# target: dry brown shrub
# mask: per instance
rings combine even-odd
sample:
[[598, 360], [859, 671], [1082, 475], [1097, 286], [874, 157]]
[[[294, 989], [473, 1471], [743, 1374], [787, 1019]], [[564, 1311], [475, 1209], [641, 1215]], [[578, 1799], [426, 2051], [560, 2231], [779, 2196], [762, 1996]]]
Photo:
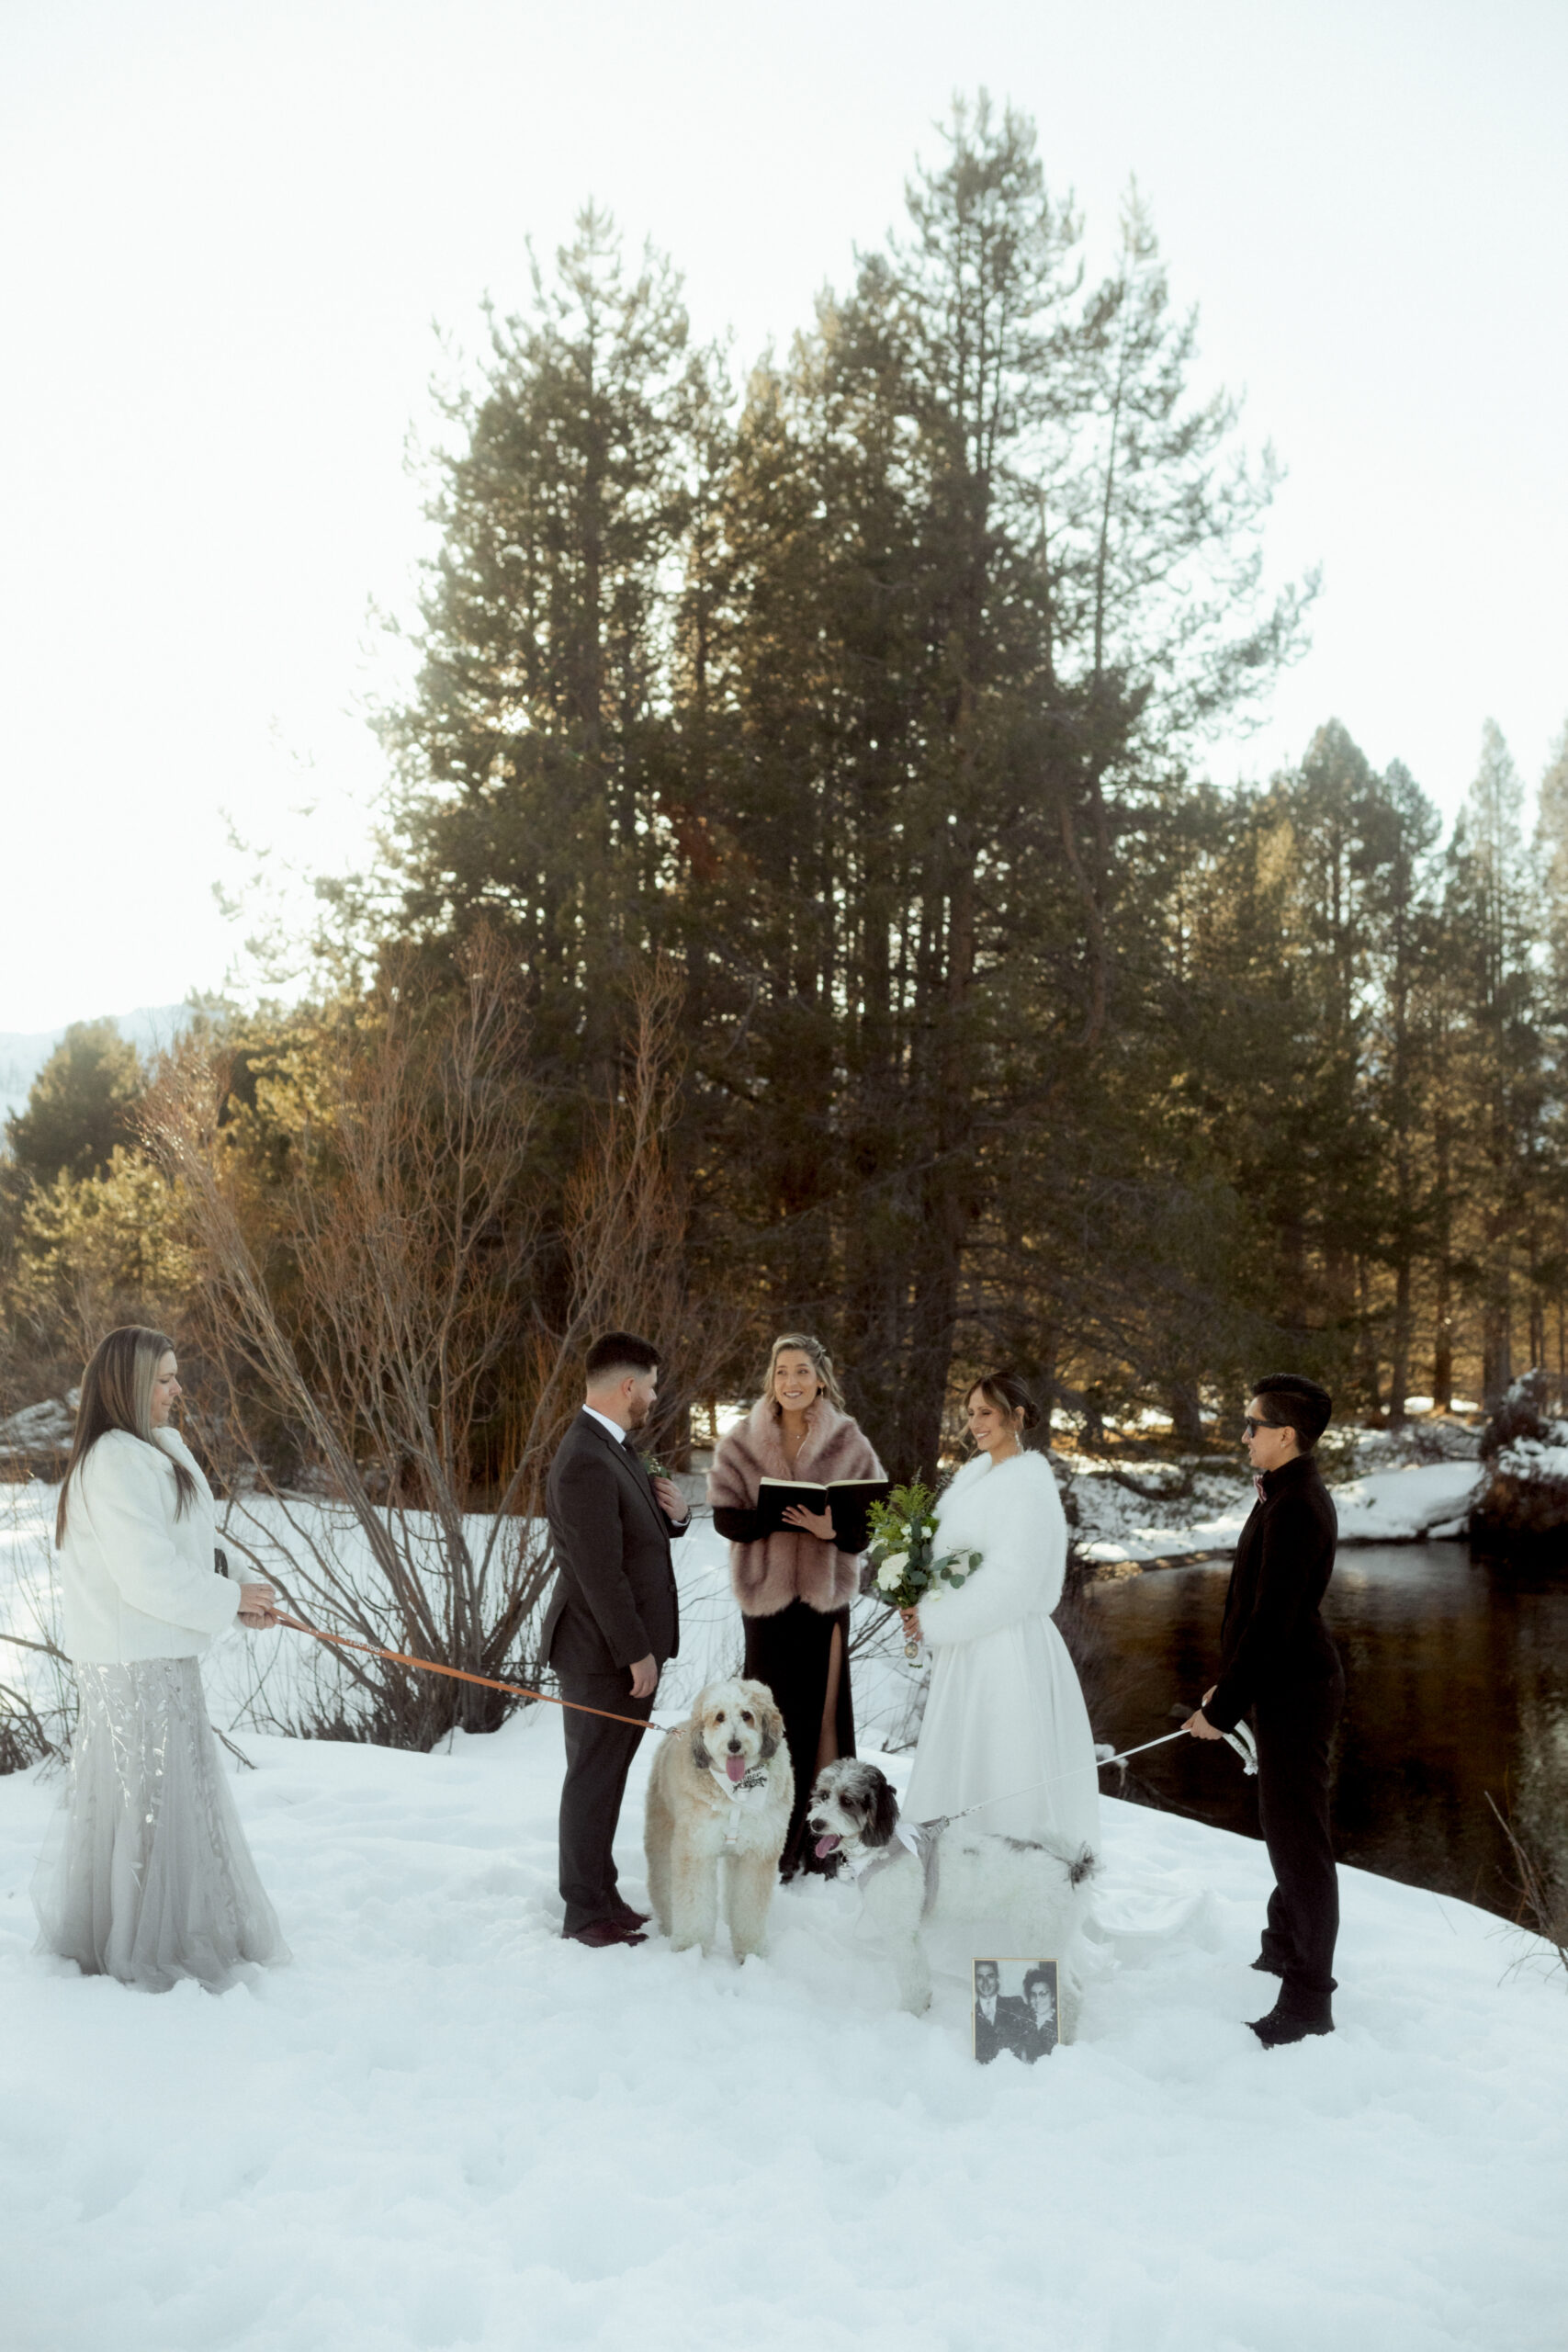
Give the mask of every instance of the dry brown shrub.
[[[221, 1436], [236, 1460], [230, 1532], [280, 1584], [296, 1612], [332, 1630], [487, 1677], [534, 1680], [539, 1613], [553, 1570], [541, 1516], [548, 1460], [581, 1401], [582, 1353], [594, 1332], [613, 1324], [649, 1331], [676, 1369], [662, 1412], [667, 1430], [710, 1385], [729, 1330], [695, 1311], [684, 1290], [684, 1210], [669, 1154], [680, 1071], [679, 983], [666, 967], [650, 967], [633, 984], [626, 1048], [615, 1096], [593, 1109], [558, 1236], [544, 1230], [536, 1142], [546, 1106], [529, 1073], [527, 1016], [514, 966], [499, 942], [482, 935], [466, 951], [456, 992], [408, 961], [392, 966], [371, 1000], [328, 1035], [319, 1102], [261, 1229], [224, 1138], [230, 1070], [197, 1045], [182, 1046], [164, 1062], [141, 1114], [148, 1145], [177, 1187], [201, 1269], [210, 1353], [222, 1385]], [[343, 1652], [347, 1683], [315, 1725], [423, 1748], [452, 1727], [491, 1729], [511, 1703], [499, 1694]], [[262, 1414], [283, 1418], [298, 1436], [314, 1490], [333, 1499], [350, 1541], [324, 1532], [322, 1514], [272, 1488], [256, 1433]], [[508, 1426], [510, 1469], [500, 1493], [477, 1494], [476, 1467], [500, 1419]], [[540, 1277], [546, 1250], [565, 1251], [569, 1273], [562, 1310]]]

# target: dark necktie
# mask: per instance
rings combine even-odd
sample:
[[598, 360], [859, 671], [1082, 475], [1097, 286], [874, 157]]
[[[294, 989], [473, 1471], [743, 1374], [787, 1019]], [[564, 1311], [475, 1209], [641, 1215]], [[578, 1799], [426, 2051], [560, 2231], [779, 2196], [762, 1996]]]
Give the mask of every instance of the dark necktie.
[[651, 1480], [646, 1465], [637, 1451], [633, 1432], [627, 1431], [622, 1441], [623, 1449], [627, 1455], [640, 1481], [651, 1495]]

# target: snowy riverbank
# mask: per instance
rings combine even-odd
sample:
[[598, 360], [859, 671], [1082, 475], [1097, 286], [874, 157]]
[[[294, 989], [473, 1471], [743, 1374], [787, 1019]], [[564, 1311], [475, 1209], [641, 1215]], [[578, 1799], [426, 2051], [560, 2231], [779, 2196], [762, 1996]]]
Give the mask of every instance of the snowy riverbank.
[[[1077, 1507], [1076, 1550], [1086, 1559], [1101, 1562], [1143, 1561], [1206, 1551], [1232, 1551], [1255, 1499], [1251, 1479], [1223, 1469], [1200, 1469], [1191, 1479], [1191, 1492], [1149, 1498], [1119, 1483], [1105, 1464], [1069, 1457], [1068, 1489]], [[1342, 1544], [1386, 1544], [1418, 1540], [1435, 1534], [1461, 1534], [1465, 1511], [1481, 1473], [1478, 1461], [1464, 1459], [1366, 1470], [1333, 1488]], [[1139, 1470], [1139, 1484], [1152, 1484], [1148, 1470]]]
[[[894, 2015], [884, 1964], [856, 1941], [853, 1894], [823, 1884], [780, 1894], [772, 1956], [744, 1969], [662, 1948], [594, 1954], [559, 1941], [552, 1834], [561, 1753], [558, 1719], [535, 1709], [499, 1734], [429, 1757], [253, 1736], [235, 1793], [295, 1952], [293, 1964], [216, 2000], [189, 1986], [155, 1999], [35, 1960], [26, 1887], [52, 1792], [35, 1773], [0, 1781], [0, 1972], [6, 2007], [0, 2300], [13, 2352], [413, 2352], [413, 2347], [681, 2352], [708, 2341], [756, 2352], [1312, 2352], [1330, 2342], [1392, 2352], [1544, 2352], [1561, 2343], [1568, 2008], [1560, 1982], [1507, 1967], [1525, 1941], [1469, 1906], [1347, 1871], [1337, 2036], [1267, 2055], [1240, 2024], [1273, 1990], [1247, 1969], [1268, 1882], [1262, 1847], [1167, 1815], [1108, 1805], [1106, 1906], [1209, 1896], [1183, 1935], [1124, 1947], [1090, 1990], [1080, 2041], [1035, 2068], [973, 2065], [962, 1984], [942, 1976], [928, 2018]], [[639, 1887], [640, 1768], [620, 1844], [625, 1882]]]

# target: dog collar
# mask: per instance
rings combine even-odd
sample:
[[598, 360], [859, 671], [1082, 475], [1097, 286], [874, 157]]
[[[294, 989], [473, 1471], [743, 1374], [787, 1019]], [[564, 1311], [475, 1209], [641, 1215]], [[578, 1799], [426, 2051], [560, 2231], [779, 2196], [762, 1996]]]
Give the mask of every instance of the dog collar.
[[844, 1853], [844, 1859], [856, 1881], [897, 1859], [892, 1848], [895, 1843], [906, 1849], [925, 1867], [929, 1851], [933, 1844], [936, 1826], [907, 1825], [901, 1818], [896, 1823], [893, 1838], [888, 1845], [869, 1849], [859, 1846], [855, 1854]]

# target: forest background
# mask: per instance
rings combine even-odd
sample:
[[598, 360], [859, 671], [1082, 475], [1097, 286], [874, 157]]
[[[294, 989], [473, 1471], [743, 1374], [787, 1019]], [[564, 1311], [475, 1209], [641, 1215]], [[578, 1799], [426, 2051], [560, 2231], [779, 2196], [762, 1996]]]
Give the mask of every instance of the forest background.
[[1130, 198], [1112, 272], [1086, 277], [1081, 223], [1045, 187], [1028, 119], [981, 101], [954, 110], [941, 154], [910, 180], [907, 221], [792, 345], [738, 384], [690, 332], [675, 272], [590, 209], [516, 313], [493, 311], [481, 373], [447, 397], [414, 691], [377, 716], [393, 781], [375, 869], [321, 882], [314, 985], [304, 1002], [246, 1012], [214, 1000], [161, 1069], [146, 1070], [108, 1025], [74, 1028], [10, 1126], [0, 1216], [6, 1404], [64, 1389], [98, 1333], [130, 1316], [177, 1329], [222, 1439], [270, 1479], [324, 1478], [447, 1510], [530, 1502], [594, 1321], [643, 1323], [670, 1347], [665, 1443], [702, 1436], [719, 1400], [750, 1394], [772, 1331], [819, 1330], [891, 1469], [931, 1468], [969, 1374], [1006, 1362], [1089, 1443], [1145, 1410], [1196, 1446], [1267, 1367], [1313, 1370], [1369, 1422], [1501, 1395], [1527, 1365], [1568, 1371], [1568, 736], [1541, 779], [1527, 839], [1524, 786], [1493, 727], [1452, 836], [1398, 762], [1376, 773], [1335, 718], [1267, 788], [1229, 788], [1204, 771], [1208, 734], [1246, 716], [1304, 640], [1314, 583], [1262, 595], [1261, 545], [1275, 469], [1244, 447], [1234, 406], [1195, 383], [1193, 319], [1174, 311], [1149, 216]]

